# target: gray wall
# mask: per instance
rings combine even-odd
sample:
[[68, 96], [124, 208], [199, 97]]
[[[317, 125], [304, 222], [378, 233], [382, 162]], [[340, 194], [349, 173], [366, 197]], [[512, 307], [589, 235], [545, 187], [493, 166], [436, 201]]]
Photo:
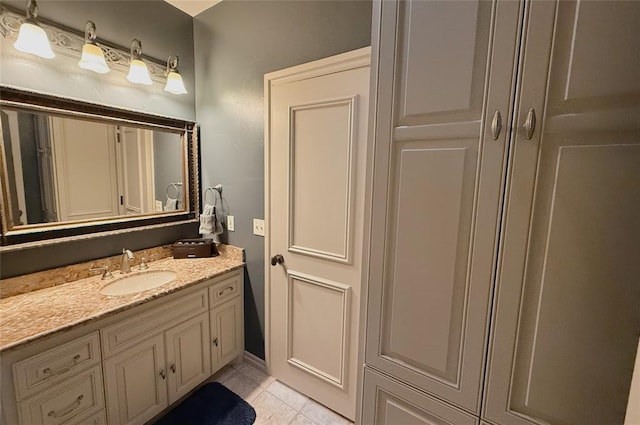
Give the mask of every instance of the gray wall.
[[247, 264], [245, 279], [246, 350], [264, 359], [264, 238], [252, 235], [252, 218], [264, 218], [263, 113], [263, 77], [266, 73], [370, 45], [371, 1], [244, 1], [226, 0], [197, 16], [194, 22], [197, 121], [201, 125], [202, 175], [203, 187], [222, 183], [231, 214], [235, 216], [235, 232], [228, 232], [228, 243], [245, 248]]
[[[156, 81], [151, 87], [135, 85], [128, 82], [124, 73], [112, 71], [103, 75], [80, 69], [77, 65], [78, 59], [59, 54], [53, 59], [43, 59], [16, 51], [12, 46], [13, 41], [2, 38], [2, 71], [0, 75], [0, 84], [92, 102], [189, 120], [195, 120], [195, 87], [193, 45], [193, 21], [191, 17], [165, 2], [159, 0], [137, 1], [57, 1], [39, 1], [39, 17], [50, 20], [76, 30], [83, 32], [86, 21], [91, 20], [96, 23], [98, 40], [107, 41], [129, 49], [133, 38], [142, 40], [143, 54], [157, 59], [165, 63], [170, 54], [177, 54], [180, 58], [179, 68], [188, 91], [188, 95], [174, 95], [163, 91], [164, 86]], [[25, 1], [2, 1], [2, 3], [21, 10], [25, 10]]]
[[[127, 82], [124, 74], [113, 71], [105, 75], [94, 74], [77, 68], [77, 59], [59, 55], [50, 61], [19, 53], [4, 41], [0, 60], [2, 64], [0, 84], [103, 104], [189, 120], [195, 120], [195, 82], [193, 62], [193, 18], [161, 0], [143, 1], [40, 1], [39, 16], [76, 29], [84, 29], [86, 20], [91, 19], [96, 23], [98, 38], [129, 47], [134, 36], [142, 40], [144, 53], [165, 60], [172, 53], [178, 54], [181, 60], [180, 67], [189, 95], [177, 96], [164, 92], [160, 84], [156, 83], [150, 88], [132, 85]], [[148, 231], [138, 231], [90, 240], [2, 253], [0, 260], [0, 277], [5, 278], [117, 254], [124, 247], [135, 250], [173, 242], [180, 238], [197, 236], [197, 224], [171, 226]], [[24, 10], [24, 1], [6, 1], [2, 3]]]

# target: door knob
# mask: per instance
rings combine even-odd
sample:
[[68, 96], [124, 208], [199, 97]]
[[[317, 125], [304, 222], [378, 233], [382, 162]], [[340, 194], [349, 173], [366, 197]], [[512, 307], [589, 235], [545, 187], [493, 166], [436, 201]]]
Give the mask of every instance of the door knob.
[[284, 262], [284, 257], [280, 254], [275, 254], [271, 259], [271, 264], [272, 266], [276, 266], [278, 264], [283, 264]]

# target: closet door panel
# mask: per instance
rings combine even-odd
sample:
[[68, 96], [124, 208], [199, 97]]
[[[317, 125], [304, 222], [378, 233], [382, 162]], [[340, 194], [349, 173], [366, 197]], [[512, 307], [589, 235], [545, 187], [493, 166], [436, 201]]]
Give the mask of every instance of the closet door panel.
[[[636, 2], [587, 2], [534, 3], [530, 10], [526, 49], [541, 48], [541, 42], [552, 47], [551, 64], [544, 80], [527, 71], [526, 51], [520, 106], [522, 113], [538, 100], [532, 87], [548, 84], [545, 110], [530, 141], [520, 129], [514, 142], [513, 167], [504, 229], [503, 258], [499, 273], [493, 343], [487, 388], [486, 417], [494, 422], [508, 424], [623, 424], [640, 328], [639, 246], [640, 236], [640, 86], [637, 78], [640, 44], [636, 28], [640, 18], [640, 5]], [[628, 61], [636, 68], [636, 78], [629, 78]], [[521, 126], [527, 114], [520, 114]]]
[[366, 388], [363, 400], [366, 414], [362, 418], [362, 424], [374, 425], [477, 425], [477, 419], [473, 416], [449, 405], [443, 403], [434, 398], [427, 396], [368, 369], [365, 369], [364, 378]]
[[[418, 2], [382, 2], [382, 30], [380, 58], [392, 56], [385, 37], [395, 37], [396, 63], [380, 62], [378, 71], [380, 76], [393, 75], [392, 81], [381, 77], [378, 83], [378, 99], [395, 92], [391, 110], [382, 100], [377, 104], [376, 144], [371, 235], [370, 292], [366, 363], [473, 412], [479, 412], [479, 397], [499, 208], [512, 89], [499, 84], [496, 79], [512, 81], [520, 8], [517, 2]], [[493, 116], [495, 110], [501, 110], [503, 127], [494, 140], [484, 121], [485, 116]], [[492, 50], [492, 36], [500, 33], [500, 52]], [[456, 48], [446, 45], [449, 38]]]

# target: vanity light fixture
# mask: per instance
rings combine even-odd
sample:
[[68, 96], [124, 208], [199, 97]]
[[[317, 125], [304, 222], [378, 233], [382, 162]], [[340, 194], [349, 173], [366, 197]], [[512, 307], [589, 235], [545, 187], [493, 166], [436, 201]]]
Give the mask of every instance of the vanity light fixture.
[[26, 15], [25, 21], [21, 24], [18, 37], [13, 46], [18, 50], [26, 53], [33, 54], [40, 57], [50, 59], [56, 56], [51, 48], [46, 32], [40, 26], [36, 21], [38, 9], [36, 0], [27, 0]]
[[184, 85], [183, 80], [177, 68], [179, 59], [177, 55], [171, 55], [167, 61], [167, 70], [166, 68], [167, 79], [166, 84], [164, 90], [174, 94], [186, 94], [187, 92]]
[[78, 64], [79, 67], [85, 69], [98, 73], [104, 74], [110, 71], [110, 69], [106, 63], [103, 50], [96, 44], [96, 27], [93, 21], [87, 21], [85, 28], [85, 44], [83, 45], [81, 58]]
[[147, 66], [141, 58], [142, 48], [140, 40], [134, 39], [131, 45], [131, 58], [129, 72], [127, 76], [127, 80], [136, 84], [151, 85], [152, 83]]

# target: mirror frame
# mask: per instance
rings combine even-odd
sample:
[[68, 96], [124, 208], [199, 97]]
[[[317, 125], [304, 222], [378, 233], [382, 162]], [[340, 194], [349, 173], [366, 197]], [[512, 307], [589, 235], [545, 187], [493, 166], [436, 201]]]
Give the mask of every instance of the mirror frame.
[[185, 192], [187, 210], [174, 213], [126, 217], [122, 216], [78, 222], [49, 223], [16, 230], [10, 229], [7, 209], [8, 189], [3, 145], [0, 149], [0, 228], [1, 234], [0, 243], [2, 247], [32, 242], [56, 239], [147, 226], [191, 221], [195, 222], [199, 216], [199, 195], [200, 191], [199, 168], [200, 162], [198, 128], [195, 122], [151, 114], [33, 92], [0, 85], [0, 107], [7, 107], [25, 109], [35, 112], [48, 112], [67, 117], [83, 119], [94, 119], [107, 123], [131, 125], [155, 130], [162, 129], [181, 134], [186, 140], [186, 176], [189, 188]]

